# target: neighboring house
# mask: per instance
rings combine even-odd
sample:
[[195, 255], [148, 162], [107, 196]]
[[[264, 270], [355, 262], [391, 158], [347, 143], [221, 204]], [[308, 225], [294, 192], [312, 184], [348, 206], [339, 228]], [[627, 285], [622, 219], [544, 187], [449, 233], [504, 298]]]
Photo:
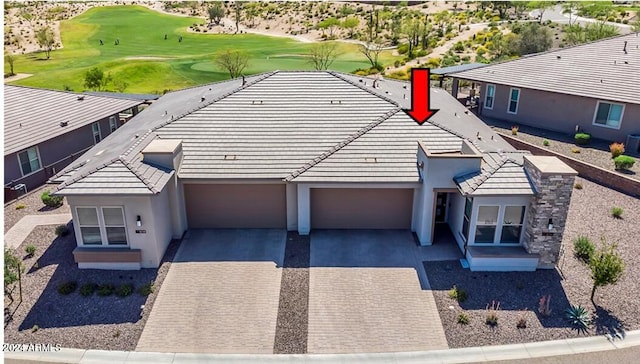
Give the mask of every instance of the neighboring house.
[[[481, 83], [481, 115], [524, 125], [572, 134], [578, 129], [590, 133], [593, 137], [610, 141], [625, 142], [628, 135], [640, 135], [640, 35], [636, 33], [611, 38], [573, 47], [536, 54], [476, 69], [454, 73], [449, 75], [459, 79], [474, 81]], [[640, 153], [640, 143], [633, 141], [629, 145], [633, 144], [633, 153]]]
[[74, 93], [16, 86], [4, 85], [4, 168], [5, 200], [15, 198], [18, 189], [24, 191], [33, 189], [43, 184], [51, 177], [60, 171], [83, 153], [106, 137], [122, 125], [120, 113], [125, 112], [135, 114], [140, 101], [117, 98], [91, 96]]
[[575, 172], [554, 157], [536, 157], [514, 149], [446, 92], [437, 89], [431, 92], [431, 106], [441, 110], [421, 127], [401, 110], [410, 106], [410, 84], [398, 81], [378, 80], [374, 89], [372, 79], [332, 72], [275, 72], [198, 87], [168, 93], [61, 173], [53, 181], [61, 184], [55, 194], [64, 195], [71, 207], [78, 246], [73, 253], [80, 268], [129, 269], [158, 266], [171, 239], [181, 237], [188, 228], [280, 228], [306, 235], [315, 229], [405, 229], [415, 231], [421, 246], [438, 242], [435, 225], [447, 223], [474, 270], [530, 270], [553, 267], [558, 258]]

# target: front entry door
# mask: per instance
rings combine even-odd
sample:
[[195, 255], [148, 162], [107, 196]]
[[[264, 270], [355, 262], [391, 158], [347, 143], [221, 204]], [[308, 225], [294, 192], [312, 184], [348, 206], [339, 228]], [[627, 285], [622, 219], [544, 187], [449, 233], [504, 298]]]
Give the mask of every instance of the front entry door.
[[446, 222], [446, 214], [448, 194], [445, 192], [438, 192], [436, 195], [435, 218], [435, 223], [442, 223]]

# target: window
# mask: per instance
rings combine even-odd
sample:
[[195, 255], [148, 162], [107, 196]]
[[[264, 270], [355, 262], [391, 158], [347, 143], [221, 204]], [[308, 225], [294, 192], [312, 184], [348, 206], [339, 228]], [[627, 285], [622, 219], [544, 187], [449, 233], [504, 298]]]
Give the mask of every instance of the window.
[[495, 85], [488, 84], [486, 89], [485, 102], [484, 108], [489, 109], [489, 110], [493, 109], [495, 94]]
[[594, 118], [593, 124], [612, 128], [619, 129], [622, 119], [624, 109], [624, 105], [604, 102], [599, 101], [596, 108], [596, 112]]
[[100, 142], [101, 140], [101, 136], [99, 122], [97, 122], [92, 124], [92, 129], [94, 140], [94, 144], [96, 144]]
[[498, 218], [499, 206], [480, 206], [478, 210], [478, 215], [477, 219], [475, 239], [475, 243], [493, 243], [495, 235]]
[[37, 147], [33, 147], [18, 153], [18, 158], [22, 173], [23, 176], [25, 176], [41, 169], [41, 165], [39, 157], [39, 153]]
[[519, 243], [521, 234], [523, 221], [524, 220], [525, 206], [506, 206], [504, 213], [502, 229], [500, 243]]
[[519, 98], [520, 94], [520, 90], [516, 88], [511, 88], [510, 92], [510, 96], [508, 108], [507, 112], [512, 114], [516, 114], [518, 109]]
[[117, 121], [116, 117], [115, 116], [111, 116], [110, 115], [109, 120], [110, 133], [112, 133], [118, 128]]
[[123, 208], [119, 207], [102, 207], [99, 209], [96, 207], [77, 207], [76, 209], [78, 220], [83, 245], [127, 245], [127, 239]]
[[464, 214], [462, 230], [463, 236], [466, 242], [467, 239], [468, 241], [468, 236], [470, 221], [472, 211], [473, 199], [468, 197], [467, 196], [465, 203]]

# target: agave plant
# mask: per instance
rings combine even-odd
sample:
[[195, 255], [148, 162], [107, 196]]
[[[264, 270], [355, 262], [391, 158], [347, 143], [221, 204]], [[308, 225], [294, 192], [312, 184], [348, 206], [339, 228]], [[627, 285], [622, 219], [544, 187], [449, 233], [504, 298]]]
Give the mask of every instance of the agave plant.
[[572, 306], [565, 311], [565, 318], [571, 325], [575, 327], [580, 331], [586, 331], [591, 321], [589, 312], [583, 307], [579, 305], [575, 306]]

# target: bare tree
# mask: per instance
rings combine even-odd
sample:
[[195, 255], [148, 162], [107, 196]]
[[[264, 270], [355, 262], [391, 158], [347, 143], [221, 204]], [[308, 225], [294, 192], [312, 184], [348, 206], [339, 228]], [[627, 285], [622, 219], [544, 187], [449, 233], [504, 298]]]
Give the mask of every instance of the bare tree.
[[215, 63], [229, 72], [231, 78], [236, 78], [242, 75], [242, 73], [248, 64], [248, 55], [243, 52], [235, 50], [227, 50], [215, 56]]
[[310, 49], [309, 58], [309, 62], [314, 66], [315, 70], [327, 70], [335, 60], [337, 56], [337, 45], [334, 43], [322, 43], [314, 46]]
[[241, 20], [242, 16], [241, 10], [242, 12], [242, 6], [240, 2], [239, 1], [235, 1], [234, 3], [235, 19], [236, 33], [239, 33], [239, 24]]
[[38, 29], [35, 33], [37, 42], [40, 47], [45, 51], [47, 59], [50, 59], [50, 54], [52, 50], [58, 47], [58, 45], [55, 40], [55, 36], [53, 31], [49, 26]]
[[376, 69], [381, 70], [382, 66], [378, 60], [380, 54], [384, 48], [383, 44], [382, 44], [378, 38], [372, 42], [367, 43], [359, 45], [359, 51], [368, 59], [371, 64], [371, 67]]
[[5, 58], [7, 62], [9, 65], [10, 71], [8, 75], [11, 76], [15, 75], [14, 68], [15, 57], [12, 54], [8, 53], [5, 49]]

